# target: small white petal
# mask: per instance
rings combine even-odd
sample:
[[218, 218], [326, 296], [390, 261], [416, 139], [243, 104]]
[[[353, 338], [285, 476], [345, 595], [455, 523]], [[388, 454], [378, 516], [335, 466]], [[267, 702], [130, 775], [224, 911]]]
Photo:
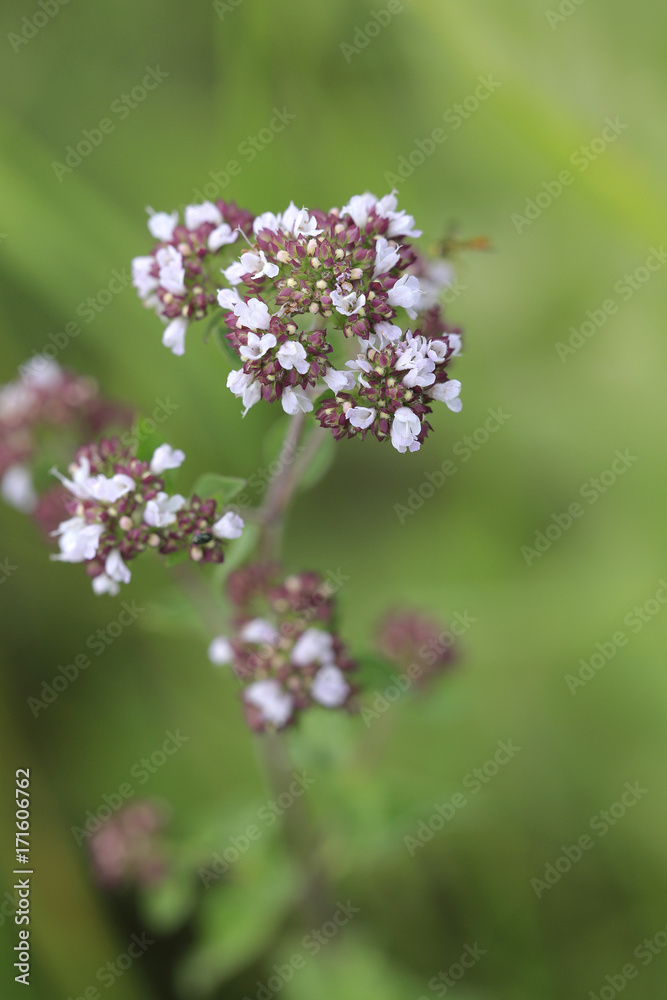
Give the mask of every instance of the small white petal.
[[261, 618], [256, 618], [245, 624], [240, 630], [239, 635], [243, 641], [255, 644], [265, 644], [274, 645], [280, 640], [280, 635], [274, 626], [266, 620]]
[[213, 525], [212, 530], [213, 535], [220, 539], [235, 539], [241, 537], [244, 527], [244, 521], [240, 516], [231, 511], [226, 513]]
[[307, 359], [307, 354], [305, 348], [300, 342], [294, 341], [287, 341], [281, 345], [277, 352], [276, 356], [279, 363], [283, 369], [288, 370], [294, 368], [301, 374], [305, 374], [309, 371], [310, 365]]
[[5, 502], [23, 513], [31, 513], [36, 507], [38, 500], [33, 484], [32, 474], [29, 468], [20, 464], [13, 464], [7, 468], [0, 482], [0, 493]]
[[221, 307], [230, 310], [234, 310], [235, 306], [239, 304], [242, 301], [236, 289], [228, 289], [226, 288], [218, 290], [217, 297], [218, 302]]
[[347, 372], [336, 370], [332, 368], [323, 376], [323, 380], [330, 390], [335, 393], [343, 391], [349, 391], [355, 387], [355, 377], [351, 372]]
[[240, 325], [254, 331], [261, 329], [268, 329], [271, 318], [268, 307], [264, 302], [257, 298], [251, 298], [247, 303], [243, 302], [238, 303], [234, 308], [234, 313], [238, 318]]
[[321, 668], [314, 677], [310, 690], [311, 697], [320, 704], [329, 708], [340, 707], [346, 700], [350, 692], [350, 687], [346, 681], [341, 670], [332, 663]]
[[161, 241], [166, 242], [171, 241], [175, 227], [178, 225], [178, 210], [171, 213], [159, 212], [153, 213], [151, 209], [146, 209], [151, 213], [147, 224], [149, 231], [154, 238]]
[[234, 651], [232, 645], [226, 637], [222, 636], [216, 636], [210, 644], [207, 651], [209, 660], [216, 666], [221, 666], [233, 662], [234, 658]]
[[351, 407], [346, 412], [346, 417], [351, 425], [359, 429], [364, 429], [370, 426], [373, 422], [377, 411], [373, 408], [361, 407]]
[[182, 356], [185, 352], [185, 337], [188, 326], [188, 321], [183, 317], [175, 317], [167, 326], [164, 331], [162, 338], [162, 344], [167, 347], [177, 356]]
[[119, 550], [117, 549], [112, 549], [105, 562], [105, 573], [111, 580], [120, 583], [129, 583], [131, 578], [131, 573], [123, 560]]
[[235, 242], [238, 238], [238, 231], [233, 229], [225, 222], [215, 228], [210, 234], [207, 242], [208, 248], [211, 252], [215, 252], [224, 245], [228, 245]]
[[190, 205], [185, 208], [185, 225], [190, 230], [196, 229], [202, 224], [207, 222], [219, 226], [223, 221], [221, 212], [212, 202], [206, 202], [196, 205]]
[[232, 285], [237, 285], [242, 283], [244, 276], [247, 272], [243, 264], [239, 261], [233, 263], [228, 267], [222, 271], [227, 281]]
[[299, 412], [310, 412], [313, 408], [313, 403], [305, 392], [299, 388], [288, 387], [282, 392], [281, 401], [284, 411], [290, 415], [294, 415]]
[[150, 471], [155, 475], [160, 475], [166, 470], [179, 468], [185, 459], [185, 454], [182, 450], [173, 448], [168, 444], [162, 444], [156, 448], [150, 462]]
[[333, 639], [331, 634], [321, 629], [313, 628], [307, 628], [295, 643], [290, 654], [290, 659], [293, 664], [300, 667], [304, 667], [313, 663], [328, 664], [334, 660]]
[[263, 680], [257, 681], [247, 687], [243, 692], [243, 698], [250, 704], [259, 709], [264, 721], [270, 723], [278, 728], [283, 727], [289, 720], [292, 714], [294, 703], [293, 697], [287, 693], [278, 681], [272, 678], [268, 678]]
[[120, 590], [119, 584], [112, 580], [104, 573], [103, 573], [93, 578], [92, 583], [92, 588], [95, 594], [100, 595], [105, 594], [109, 594], [112, 596], [116, 596]]

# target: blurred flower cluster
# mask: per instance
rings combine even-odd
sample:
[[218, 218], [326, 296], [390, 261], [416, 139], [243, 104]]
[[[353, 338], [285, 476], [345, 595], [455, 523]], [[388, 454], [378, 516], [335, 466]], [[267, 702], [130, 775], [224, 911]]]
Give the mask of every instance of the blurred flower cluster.
[[218, 636], [209, 645], [209, 659], [218, 666], [229, 664], [243, 685], [242, 696], [247, 722], [256, 731], [279, 730], [294, 722], [300, 712], [315, 704], [331, 709], [351, 709], [353, 705], [355, 663], [350, 659], [333, 623], [333, 586], [313, 572], [284, 576], [277, 565], [252, 564], [232, 572], [228, 581], [228, 596], [234, 609], [233, 632], [230, 637]]
[[[381, 441], [389, 439], [399, 452], [417, 451], [431, 427], [426, 420], [434, 402], [443, 402], [451, 411], [460, 411], [460, 382], [449, 378], [448, 365], [461, 349], [460, 331], [447, 325], [438, 299], [453, 275], [446, 261], [426, 259], [411, 243], [421, 235], [412, 216], [399, 209], [395, 191], [379, 199], [370, 192], [352, 197], [347, 205], [324, 212], [289, 205], [283, 213], [266, 212], [255, 217], [224, 201], [187, 206], [183, 225], [177, 213], [152, 213], [147, 225], [158, 242], [150, 256], [134, 258], [133, 279], [140, 296], [167, 323], [162, 342], [176, 354], [183, 355], [188, 324], [209, 314], [219, 304], [224, 339], [242, 365], [228, 374], [227, 385], [247, 410], [261, 399], [280, 402], [287, 414], [313, 411], [315, 398], [327, 392], [316, 413], [319, 422], [339, 437], [371, 434]], [[242, 239], [244, 251], [234, 260], [239, 247], [229, 248]], [[354, 337], [352, 352], [346, 344]]]
[[89, 377], [80, 377], [62, 368], [52, 360], [37, 355], [22, 367], [17, 379], [0, 387], [0, 494], [4, 501], [21, 511], [32, 515], [47, 531], [58, 523], [64, 511], [64, 491], [59, 487], [47, 488], [36, 482], [52, 463], [55, 454], [70, 452], [106, 427], [130, 425], [132, 415], [127, 408], [107, 400], [100, 395], [95, 380]]
[[118, 593], [120, 583], [129, 583], [131, 576], [127, 563], [148, 549], [154, 549], [163, 555], [185, 552], [196, 562], [222, 562], [224, 558], [223, 541], [239, 537], [244, 527], [243, 520], [233, 512], [223, 512], [215, 499], [202, 499], [194, 494], [189, 500], [179, 494], [170, 495], [165, 488], [164, 473], [181, 465], [185, 458], [184, 453], [165, 444], [158, 446], [149, 462], [137, 459], [134, 448], [125, 446], [116, 437], [81, 447], [68, 471], [71, 479], [53, 469], [70, 496], [65, 506], [71, 517], [61, 523], [54, 533], [58, 538], [60, 552], [51, 558], [66, 562], [84, 562], [95, 593]]
[[102, 823], [99, 829], [94, 832], [90, 840], [90, 849], [94, 872], [101, 885], [109, 889], [137, 885], [150, 885], [160, 880], [166, 869], [166, 861], [160, 835], [166, 821], [164, 810], [149, 800], [139, 800], [120, 809], [117, 814]]

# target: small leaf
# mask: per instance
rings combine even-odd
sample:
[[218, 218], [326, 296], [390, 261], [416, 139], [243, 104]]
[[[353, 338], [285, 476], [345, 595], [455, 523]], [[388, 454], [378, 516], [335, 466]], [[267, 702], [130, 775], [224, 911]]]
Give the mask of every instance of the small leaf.
[[364, 692], [371, 692], [380, 691], [395, 682], [396, 678], [400, 671], [379, 655], [368, 653], [357, 658], [358, 672], [355, 676]]
[[139, 896], [139, 906], [147, 924], [161, 934], [172, 933], [185, 922], [194, 908], [197, 898], [197, 889], [194, 877], [189, 873], [170, 874], [157, 885], [145, 888]]
[[202, 498], [216, 497], [224, 504], [228, 503], [246, 487], [247, 480], [236, 477], [224, 476], [212, 473], [205, 473], [197, 479], [192, 492]]

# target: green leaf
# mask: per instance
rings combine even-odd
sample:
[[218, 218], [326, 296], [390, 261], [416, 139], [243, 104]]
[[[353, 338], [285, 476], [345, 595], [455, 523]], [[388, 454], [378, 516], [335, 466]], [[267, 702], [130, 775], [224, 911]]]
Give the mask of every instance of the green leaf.
[[371, 692], [380, 691], [395, 682], [397, 676], [401, 673], [396, 667], [380, 656], [369, 652], [357, 658], [358, 672], [355, 677], [359, 682], [363, 692]]
[[247, 480], [236, 477], [224, 476], [212, 473], [205, 473], [198, 478], [193, 489], [193, 493], [202, 498], [216, 497], [224, 504], [228, 503], [246, 487]]

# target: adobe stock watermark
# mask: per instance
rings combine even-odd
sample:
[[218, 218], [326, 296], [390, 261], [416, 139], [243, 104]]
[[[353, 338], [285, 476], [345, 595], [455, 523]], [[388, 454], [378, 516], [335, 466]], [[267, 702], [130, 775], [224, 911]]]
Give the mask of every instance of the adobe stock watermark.
[[129, 769], [129, 775], [135, 782], [127, 781], [121, 783], [117, 791], [102, 794], [101, 801], [94, 810], [85, 810], [83, 826], [72, 826], [70, 830], [78, 847], [101, 828], [104, 823], [130, 799], [134, 797], [137, 790], [135, 785], [143, 786], [190, 738], [177, 729], [174, 733], [170, 730], [164, 732], [165, 738], [161, 745], [147, 757], [143, 757]]
[[[568, 688], [573, 695], [598, 675], [610, 660], [614, 658], [618, 650], [626, 646], [630, 639], [626, 631], [617, 630], [606, 640], [595, 644], [595, 651], [588, 660], [579, 658], [579, 671], [575, 674], [565, 674], [565, 680]], [[623, 623], [632, 634], [637, 634], [660, 613], [667, 604], [667, 582], [662, 578], [658, 583], [658, 588], [653, 595], [646, 600], [643, 605], [637, 605], [624, 616]]]
[[642, 289], [656, 272], [662, 268], [667, 260], [667, 252], [662, 245], [658, 248], [650, 248], [649, 254], [644, 263], [633, 272], [627, 273], [614, 284], [613, 289], [618, 298], [608, 298], [596, 309], [586, 311], [586, 318], [579, 327], [569, 326], [570, 337], [567, 342], [556, 342], [555, 349], [560, 360], [565, 363], [569, 356], [573, 355], [605, 325], [609, 317], [619, 312], [619, 300], [623, 303], [628, 302], [636, 292]]
[[[267, 125], [259, 130], [256, 134], [248, 135], [238, 146], [236, 152], [239, 159], [230, 159], [219, 171], [209, 171], [209, 179], [202, 184], [201, 188], [194, 188], [192, 194], [193, 200], [199, 202], [217, 199], [229, 185], [233, 179], [241, 174], [244, 164], [251, 164], [297, 116], [289, 111], [284, 105], [282, 109], [274, 106], [272, 116]], [[185, 206], [180, 206], [182, 212]]]
[[629, 126], [618, 117], [605, 119], [600, 135], [573, 151], [568, 160], [575, 172], [569, 169], [562, 169], [556, 178], [544, 181], [540, 189], [533, 198], [526, 198], [523, 214], [516, 212], [511, 214], [511, 221], [517, 233], [521, 234], [526, 228], [530, 226], [561, 197], [566, 188], [573, 184], [577, 174], [583, 174], [610, 147]]
[[[525, 545], [521, 547], [521, 553], [528, 567], [549, 550], [575, 522], [585, 514], [586, 508], [577, 500], [568, 505], [566, 512], [552, 514], [548, 523], [543, 531], [537, 531], [532, 546]], [[629, 449], [615, 451], [615, 457], [609, 467], [596, 477], [592, 477], [581, 486], [578, 494], [590, 505], [594, 505], [639, 459]]]
[[18, 571], [18, 566], [13, 565], [10, 561], [9, 557], [5, 557], [0, 563], [0, 585], [6, 582], [14, 573]]
[[[57, 672], [50, 682], [43, 681], [39, 698], [33, 696], [27, 697], [27, 704], [35, 718], [58, 699], [76, 680], [82, 672], [91, 666], [92, 661], [87, 653], [78, 653], [70, 664], [58, 665]], [[104, 629], [98, 629], [88, 636], [85, 644], [95, 657], [101, 657], [121, 634], [135, 622], [137, 618], [145, 609], [137, 606], [135, 599], [130, 602], [122, 602], [121, 611], [115, 619], [108, 623]]]
[[12, 50], [16, 53], [33, 38], [57, 15], [62, 7], [68, 4], [71, 0], [39, 0], [32, 15], [23, 17], [21, 21], [20, 33], [9, 32], [7, 37]]
[[66, 174], [70, 174], [101, 145], [106, 136], [116, 131], [118, 121], [123, 121], [147, 98], [148, 94], [156, 89], [170, 74], [160, 69], [159, 65], [155, 67], [147, 66], [145, 75], [140, 83], [133, 87], [129, 93], [124, 93], [111, 102], [109, 112], [117, 119], [105, 116], [93, 127], [83, 129], [81, 133], [82, 138], [76, 141], [76, 145], [68, 145], [65, 149], [64, 162], [53, 160], [51, 166], [58, 181], [62, 182]]
[[578, 837], [573, 844], [561, 846], [561, 854], [552, 862], [546, 863], [541, 878], [535, 877], [530, 879], [530, 884], [538, 899], [560, 882], [564, 875], [568, 874], [582, 859], [585, 853], [591, 850], [599, 840], [606, 836], [649, 791], [642, 787], [638, 780], [633, 783], [626, 782], [619, 799], [592, 817], [587, 826], [597, 837], [597, 841], [590, 833], [585, 833]]
[[467, 805], [471, 797], [475, 796], [521, 751], [521, 747], [515, 746], [511, 738], [506, 741], [498, 741], [496, 752], [478, 768], [472, 769], [462, 780], [462, 785], [470, 793], [469, 797], [461, 791], [454, 792], [446, 802], [434, 804], [434, 812], [425, 820], [420, 820], [413, 835], [405, 835], [403, 841], [411, 857], [433, 839], [455, 815]]
[[[423, 481], [417, 486], [409, 489], [404, 503], [394, 503], [394, 510], [400, 524], [404, 524], [406, 520], [422, 508], [425, 502], [432, 498], [438, 490], [444, 486], [447, 480], [458, 472], [459, 466], [452, 458], [447, 458], [441, 463], [440, 467], [430, 472], [425, 473]], [[452, 452], [463, 466], [504, 426], [511, 416], [500, 406], [494, 409], [488, 409], [486, 420], [470, 434], [466, 435], [454, 444]]]
[[250, 849], [252, 844], [260, 839], [265, 831], [271, 828], [284, 813], [315, 783], [315, 779], [309, 777], [305, 771], [299, 774], [294, 772], [289, 787], [274, 799], [268, 801], [257, 810], [257, 822], [251, 823], [237, 835], [228, 837], [226, 846], [219, 852], [215, 852], [210, 859], [209, 866], [199, 868], [197, 873], [204, 887], [207, 888], [224, 874]]
[[[631, 963], [626, 963], [618, 973], [605, 975], [605, 984], [596, 991], [590, 990], [588, 996], [588, 1000], [612, 1000], [625, 989], [629, 982], [638, 978], [642, 969]], [[646, 938], [634, 948], [632, 955], [644, 968], [652, 964], [656, 957], [661, 956], [667, 948], [667, 928], [661, 929], [650, 938]]]
[[556, 10], [548, 9], [545, 13], [546, 18], [549, 25], [554, 32], [559, 25], [567, 21], [587, 0], [563, 0]]
[[218, 17], [222, 21], [224, 21], [225, 15], [232, 12], [242, 4], [245, 0], [214, 0], [212, 5]]
[[362, 26], [356, 26], [352, 42], [340, 42], [340, 49], [348, 65], [354, 56], [360, 54], [366, 49], [372, 40], [380, 34], [382, 30], [390, 24], [394, 17], [405, 10], [404, 4], [399, 0], [389, 0], [386, 6], [378, 10], [371, 10], [369, 21]]
[[[340, 930], [348, 924], [352, 918], [360, 912], [360, 908], [353, 905], [349, 898], [345, 903], [337, 900], [336, 909], [328, 920], [319, 928], [312, 929], [300, 940], [301, 948], [310, 956], [315, 956], [332, 940], [336, 937]], [[241, 1000], [272, 1000], [294, 976], [295, 972], [301, 971], [306, 966], [307, 958], [302, 952], [298, 951], [292, 954], [287, 962], [283, 964], [274, 963], [272, 973], [265, 982], [258, 979], [253, 997], [244, 996]]]
[[[155, 940], [149, 938], [144, 931], [141, 935], [132, 933], [127, 949], [98, 969], [95, 976], [96, 980], [107, 990], [111, 988], [139, 958], [143, 956], [151, 945], [155, 944]], [[91, 985], [78, 995], [68, 997], [68, 1000], [101, 1000], [102, 994], [96, 985]]]
[[[131, 273], [125, 268], [111, 270], [108, 282], [94, 293], [81, 301], [75, 308], [75, 314], [88, 326], [127, 288], [131, 285]], [[75, 320], [69, 320], [61, 329], [48, 333], [46, 343], [38, 350], [33, 350], [31, 358], [18, 367], [23, 379], [33, 373], [39, 371], [39, 367], [53, 360], [67, 348], [72, 340], [80, 336], [83, 331], [81, 324]]]
[[470, 616], [466, 609], [464, 613], [456, 612], [451, 618], [451, 624], [429, 643], [423, 645], [418, 649], [419, 662], [411, 662], [403, 673], [395, 673], [393, 681], [380, 691], [375, 692], [371, 707], [363, 706], [361, 712], [362, 720], [367, 728], [377, 719], [383, 715], [410, 690], [437, 661], [440, 656], [454, 645], [479, 619]]
[[[447, 141], [450, 133], [440, 127], [436, 127], [425, 139], [416, 139], [412, 150], [398, 159], [395, 172], [385, 171], [385, 181], [390, 188], [400, 186], [402, 180], [409, 179], [420, 166], [442, 145]], [[444, 123], [450, 126], [450, 131], [455, 132], [478, 111], [481, 106], [500, 88], [501, 82], [494, 79], [492, 75], [478, 77], [476, 89], [459, 102], [446, 109], [442, 116]]]
[[[440, 971], [428, 981], [428, 987], [432, 994], [439, 998], [443, 998], [465, 977], [466, 973], [476, 965], [487, 952], [475, 941], [473, 945], [466, 944], [458, 958], [444, 971]], [[422, 995], [417, 1000], [430, 1000], [430, 998]]]

